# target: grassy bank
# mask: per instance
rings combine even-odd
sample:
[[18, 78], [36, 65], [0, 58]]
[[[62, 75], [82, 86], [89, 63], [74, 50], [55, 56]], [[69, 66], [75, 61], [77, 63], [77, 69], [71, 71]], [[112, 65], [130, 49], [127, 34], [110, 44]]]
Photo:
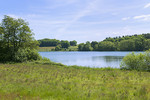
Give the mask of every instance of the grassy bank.
[[[55, 47], [39, 47], [38, 50], [40, 52], [44, 52], [55, 51]], [[78, 51], [78, 46], [71, 46], [67, 49], [63, 49], [63, 47], [61, 51]]]
[[150, 99], [150, 73], [148, 72], [127, 71], [118, 69], [104, 68], [88, 68], [73, 66], [69, 67], [59, 64], [52, 63], [42, 64], [38, 62], [34, 63], [30, 63], [14, 64], [0, 64], [0, 96], [1, 100], [35, 100], [39, 100], [43, 99], [48, 100], [142, 100], [146, 100]]
[[56, 48], [54, 47], [39, 47], [38, 50], [40, 52], [48, 52], [53, 50], [54, 49]]

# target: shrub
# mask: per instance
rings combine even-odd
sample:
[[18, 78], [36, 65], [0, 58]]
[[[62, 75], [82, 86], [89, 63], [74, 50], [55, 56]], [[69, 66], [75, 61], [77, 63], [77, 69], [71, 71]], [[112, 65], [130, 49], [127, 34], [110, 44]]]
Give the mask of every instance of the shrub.
[[135, 70], [150, 71], [150, 50], [148, 51], [144, 52], [146, 53], [141, 53], [137, 54], [133, 53], [126, 55], [123, 59], [121, 63], [121, 67], [122, 69]]
[[55, 51], [60, 51], [61, 49], [61, 45], [58, 45], [55, 47]]
[[36, 60], [40, 60], [41, 58], [42, 57], [38, 54], [37, 50], [31, 50], [28, 48], [24, 49], [20, 48], [20, 50], [19, 48], [17, 52], [16, 52], [14, 57], [14, 61], [19, 62], [31, 61]]

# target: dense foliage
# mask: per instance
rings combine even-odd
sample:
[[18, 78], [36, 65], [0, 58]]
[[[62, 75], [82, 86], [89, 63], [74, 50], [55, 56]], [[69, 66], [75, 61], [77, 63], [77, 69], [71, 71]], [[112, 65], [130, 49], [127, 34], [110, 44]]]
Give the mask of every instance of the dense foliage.
[[31, 30], [28, 25], [28, 23], [24, 21], [25, 20], [18, 18], [20, 19], [15, 19], [11, 17], [7, 16], [4, 16], [4, 20], [3, 18], [1, 25], [0, 23], [0, 62], [12, 61], [15, 62], [21, 62], [29, 60], [35, 60], [40, 59], [40, 56], [39, 56], [37, 51], [36, 51], [38, 44], [38, 43], [32, 36], [33, 34]]
[[54, 39], [50, 39], [46, 38], [44, 39], [38, 40], [40, 44], [40, 45], [38, 46], [43, 47], [56, 46], [61, 43], [59, 42], [61, 41]]
[[77, 45], [77, 41], [73, 40], [74, 41], [70, 41], [70, 45], [72, 46], [76, 46]]
[[121, 36], [112, 38], [111, 37], [107, 38], [100, 42], [94, 41], [93, 41], [87, 45], [87, 43], [83, 44], [85, 43], [80, 43], [78, 46], [78, 50], [81, 51], [92, 51], [90, 50], [97, 51], [142, 51], [150, 49], [150, 33], [146, 33], [148, 34], [136, 35], [137, 34], [130, 36], [125, 36], [119, 37]]
[[150, 71], [150, 51], [145, 51], [147, 52], [135, 54], [134, 52], [125, 56], [122, 61], [121, 66], [122, 69], [135, 70], [146, 71]]

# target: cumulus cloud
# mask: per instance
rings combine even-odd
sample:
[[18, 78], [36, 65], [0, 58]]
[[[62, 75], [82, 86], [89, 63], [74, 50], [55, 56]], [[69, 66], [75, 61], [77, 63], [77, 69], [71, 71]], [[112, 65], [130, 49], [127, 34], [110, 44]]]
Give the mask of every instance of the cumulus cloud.
[[149, 8], [150, 7], [150, 3], [149, 3], [145, 5], [144, 8]]
[[142, 15], [133, 17], [133, 19], [140, 19], [146, 21], [150, 20], [150, 14], [146, 15]]

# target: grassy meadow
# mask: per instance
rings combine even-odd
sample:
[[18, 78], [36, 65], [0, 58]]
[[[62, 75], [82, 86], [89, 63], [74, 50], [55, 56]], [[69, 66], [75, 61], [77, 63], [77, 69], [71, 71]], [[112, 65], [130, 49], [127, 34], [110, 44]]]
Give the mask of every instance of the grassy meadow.
[[42, 63], [37, 61], [37, 62], [28, 63], [8, 64], [0, 64], [0, 100], [150, 100], [150, 73], [148, 72], [129, 71], [125, 70], [116, 69], [108, 68], [91, 68], [75, 66], [65, 66], [65, 65], [48, 62], [42, 62]]
[[46, 52], [53, 51], [51, 50], [56, 48], [54, 47], [39, 47], [38, 50], [40, 52]]
[[[55, 49], [55, 47], [39, 47], [38, 50], [40, 52], [45, 52], [54, 51]], [[78, 46], [71, 46], [67, 49], [62, 49], [62, 51], [78, 51]]]

